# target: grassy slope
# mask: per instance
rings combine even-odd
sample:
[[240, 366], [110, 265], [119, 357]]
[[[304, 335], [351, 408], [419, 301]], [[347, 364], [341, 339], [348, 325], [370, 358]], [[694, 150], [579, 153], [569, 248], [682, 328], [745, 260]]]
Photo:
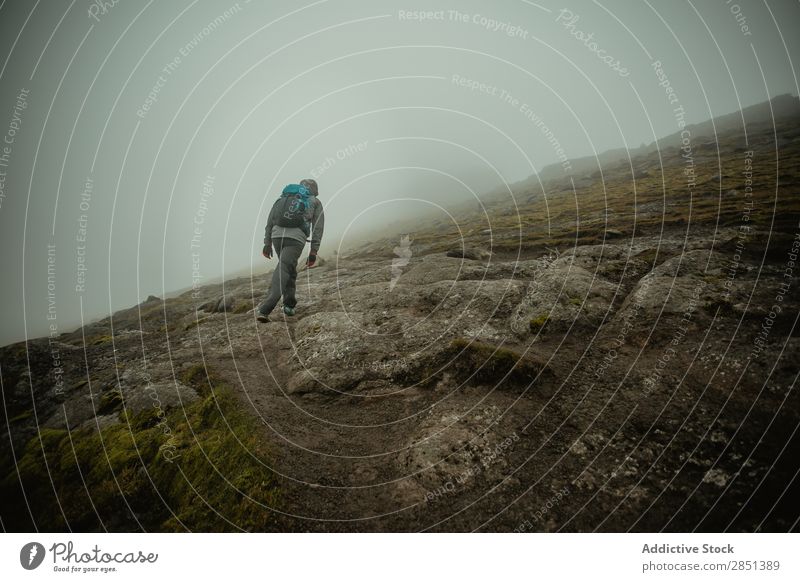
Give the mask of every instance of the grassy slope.
[[97, 531], [106, 528], [113, 531], [184, 531], [189, 530], [212, 531], [263, 530], [278, 497], [278, 490], [264, 460], [267, 455], [254, 418], [242, 412], [230, 389], [209, 370], [199, 366], [188, 371], [182, 380], [198, 389], [202, 398], [180, 409], [173, 409], [161, 417], [157, 408], [145, 410], [131, 418], [122, 410], [123, 423], [105, 427], [100, 430], [84, 429], [73, 431], [44, 429], [27, 444], [16, 470], [9, 451], [4, 449], [0, 462], [3, 479], [0, 483], [0, 497], [11, 512], [4, 515], [5, 527], [15, 530], [32, 530], [31, 517], [20, 489], [22, 483], [37, 529], [45, 531]]

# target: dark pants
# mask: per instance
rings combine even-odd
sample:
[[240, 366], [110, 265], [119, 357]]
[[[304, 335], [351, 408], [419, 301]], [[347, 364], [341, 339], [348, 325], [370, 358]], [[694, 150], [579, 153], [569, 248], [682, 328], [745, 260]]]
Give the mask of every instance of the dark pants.
[[275, 253], [278, 258], [278, 264], [273, 273], [270, 288], [259, 309], [261, 314], [268, 315], [276, 306], [282, 295], [284, 306], [292, 308], [296, 306], [295, 292], [296, 288], [297, 264], [304, 247], [304, 243], [290, 238], [273, 238], [272, 245]]

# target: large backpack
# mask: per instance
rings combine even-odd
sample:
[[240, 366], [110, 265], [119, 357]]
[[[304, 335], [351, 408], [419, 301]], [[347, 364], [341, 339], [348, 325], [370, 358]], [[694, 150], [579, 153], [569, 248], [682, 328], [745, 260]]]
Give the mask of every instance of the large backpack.
[[307, 234], [309, 230], [308, 211], [311, 206], [310, 191], [304, 186], [297, 184], [289, 184], [284, 189], [279, 199], [274, 203], [277, 208], [276, 225], [287, 228], [300, 228]]

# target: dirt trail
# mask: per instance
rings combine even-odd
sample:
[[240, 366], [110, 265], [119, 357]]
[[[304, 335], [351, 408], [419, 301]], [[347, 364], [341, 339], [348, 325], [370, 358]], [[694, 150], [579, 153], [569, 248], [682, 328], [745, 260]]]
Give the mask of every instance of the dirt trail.
[[[261, 325], [253, 336], [253, 352], [235, 351], [236, 357], [211, 359], [207, 363], [238, 389], [244, 407], [262, 420], [272, 455], [272, 469], [280, 476], [281, 508], [273, 523], [275, 531], [369, 531], [472, 530], [483, 526], [492, 530], [513, 530], [536, 518], [536, 529], [554, 529], [558, 513], [567, 513], [586, 496], [573, 481], [580, 471], [568, 450], [586, 416], [579, 412], [586, 395], [568, 389], [554, 395], [555, 387], [535, 387], [526, 393], [465, 385], [452, 392], [420, 387], [402, 388], [387, 396], [357, 390], [347, 394], [316, 394], [300, 396], [287, 393], [291, 359], [296, 357], [292, 336], [296, 319]], [[427, 451], [417, 435], [428, 425], [431, 430], [421, 432], [435, 443]], [[551, 507], [568, 494], [573, 498], [559, 509]], [[446, 465], [447, 473], [437, 472], [436, 465]], [[420, 458], [431, 465], [413, 463]], [[491, 444], [507, 442], [508, 448]]]
[[[286, 393], [290, 359], [296, 357], [290, 338], [295, 321], [264, 324], [258, 330], [263, 352], [258, 347], [246, 354], [236, 351], [236, 357], [209, 359], [208, 364], [238, 389], [244, 407], [262, 420], [272, 454], [273, 470], [280, 476], [281, 506], [274, 522], [275, 530], [306, 531], [419, 531], [446, 519], [479, 496], [472, 485], [464, 487], [456, 480], [435, 498], [428, 499], [409, 465], [409, 446], [420, 425], [438, 414], [436, 408], [451, 410], [454, 406], [465, 411], [504, 410], [519, 402], [516, 394], [497, 392], [487, 395], [479, 389], [465, 389], [448, 396], [430, 389], [397, 387], [399, 391], [387, 396], [358, 391], [347, 394], [299, 396]], [[514, 434], [508, 422], [501, 419], [486, 430]], [[504, 497], [494, 492], [495, 506]], [[514, 409], [515, 424], [519, 425], [518, 411]], [[469, 522], [474, 527], [479, 524], [473, 518]], [[259, 345], [253, 332], [253, 346]], [[454, 445], [452, 453], [459, 454]]]

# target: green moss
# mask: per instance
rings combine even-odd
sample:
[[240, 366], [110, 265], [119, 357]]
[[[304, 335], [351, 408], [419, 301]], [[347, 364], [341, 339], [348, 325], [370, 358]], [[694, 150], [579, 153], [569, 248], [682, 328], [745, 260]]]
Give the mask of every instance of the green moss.
[[9, 419], [9, 424], [27, 419], [32, 416], [32, 410], [27, 410], [20, 413]]
[[529, 383], [543, 370], [543, 366], [529, 358], [523, 358], [517, 351], [463, 338], [459, 338], [452, 341], [445, 353], [447, 360], [446, 370], [454, 374], [463, 381], [476, 381], [480, 383], [496, 383], [502, 381], [510, 383]]
[[535, 334], [543, 331], [546, 326], [548, 322], [548, 314], [543, 314], [539, 316], [530, 320], [529, 323], [529, 328], [531, 332]]
[[122, 394], [120, 388], [113, 388], [103, 392], [100, 398], [100, 402], [98, 408], [98, 414], [106, 415], [122, 408], [123, 400]]
[[663, 250], [661, 253], [658, 248], [649, 248], [633, 256], [632, 258], [642, 261], [652, 268], [656, 266], [656, 262], [659, 257], [663, 260], [664, 256]]
[[570, 305], [581, 306], [583, 302], [580, 298], [571, 297], [567, 300]]
[[[63, 531], [68, 527], [80, 531], [99, 531], [105, 527], [115, 530], [180, 531], [191, 530], [208, 531], [263, 530], [267, 525], [279, 494], [273, 474], [267, 468], [268, 456], [256, 420], [242, 411], [232, 390], [201, 367], [204, 379], [214, 378], [213, 393], [181, 409], [174, 409], [161, 417], [155, 408], [149, 408], [136, 415], [122, 414], [122, 423], [95, 430], [82, 429], [68, 433], [64, 430], [44, 429], [27, 444], [17, 464], [19, 477], [10, 456], [4, 453], [0, 459], [3, 479], [0, 483], [0, 494], [9, 508], [16, 508], [4, 514], [5, 526], [14, 529], [26, 529], [32, 526], [19, 486], [20, 479], [28, 499], [37, 499], [31, 506], [37, 528], [49, 531]], [[191, 378], [196, 381], [201, 373], [192, 369]]]
[[205, 396], [211, 394], [211, 389], [214, 385], [223, 384], [223, 381], [213, 369], [202, 363], [191, 365], [181, 376], [182, 383], [193, 388], [200, 394]]

